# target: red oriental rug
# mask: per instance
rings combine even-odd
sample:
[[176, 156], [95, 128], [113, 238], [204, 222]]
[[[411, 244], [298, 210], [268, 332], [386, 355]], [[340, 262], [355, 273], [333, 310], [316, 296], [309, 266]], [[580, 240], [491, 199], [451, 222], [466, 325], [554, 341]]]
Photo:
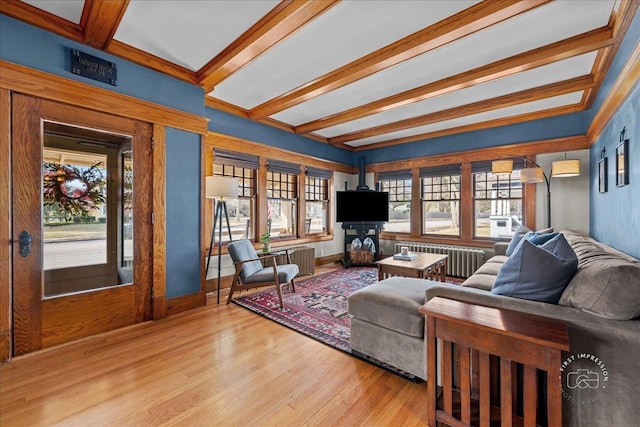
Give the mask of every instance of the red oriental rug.
[[[352, 355], [350, 344], [350, 317], [347, 311], [347, 299], [352, 293], [377, 281], [377, 269], [369, 267], [356, 267], [343, 269], [296, 281], [296, 292], [292, 293], [283, 287], [284, 309], [280, 309], [277, 294], [274, 288], [267, 288], [232, 298], [234, 303], [310, 337]], [[411, 381], [423, 381], [419, 378], [379, 361], [359, 354], [352, 354]]]

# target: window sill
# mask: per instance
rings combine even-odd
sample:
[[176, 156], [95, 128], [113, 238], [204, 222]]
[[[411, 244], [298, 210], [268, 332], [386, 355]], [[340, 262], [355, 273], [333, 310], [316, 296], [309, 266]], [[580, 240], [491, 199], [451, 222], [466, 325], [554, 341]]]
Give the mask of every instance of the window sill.
[[379, 236], [381, 240], [414, 242], [440, 244], [445, 245], [463, 246], [483, 248], [493, 248], [495, 243], [503, 240], [475, 239], [463, 239], [454, 237], [436, 236], [425, 235], [421, 236], [412, 236], [408, 234], [396, 233], [384, 233]]

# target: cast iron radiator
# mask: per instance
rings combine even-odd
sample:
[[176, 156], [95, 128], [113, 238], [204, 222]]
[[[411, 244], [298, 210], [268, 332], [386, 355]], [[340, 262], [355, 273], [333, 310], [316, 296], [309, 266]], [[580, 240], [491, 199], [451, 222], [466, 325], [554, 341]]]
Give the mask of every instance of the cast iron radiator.
[[[285, 250], [283, 249], [295, 250], [291, 255], [291, 262], [298, 265], [300, 271], [299, 275], [313, 275], [315, 271], [315, 249], [307, 246], [294, 246], [290, 247], [283, 247], [273, 248], [273, 250]], [[285, 253], [277, 257], [276, 260], [278, 265], [288, 264]], [[264, 265], [269, 267], [271, 264], [270, 260], [265, 260]]]
[[395, 243], [395, 253], [400, 253], [402, 246], [407, 246], [410, 252], [434, 253], [448, 255], [447, 264], [447, 269], [446, 274], [450, 276], [461, 277], [465, 278], [471, 276], [484, 262], [484, 251], [477, 249], [449, 246], [437, 245], [409, 242]]

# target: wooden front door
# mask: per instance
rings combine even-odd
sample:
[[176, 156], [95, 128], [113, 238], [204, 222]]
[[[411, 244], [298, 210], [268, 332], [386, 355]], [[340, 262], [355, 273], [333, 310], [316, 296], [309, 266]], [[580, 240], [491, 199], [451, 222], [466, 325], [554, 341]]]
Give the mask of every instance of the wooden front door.
[[[152, 186], [151, 125], [146, 123], [14, 93], [12, 97], [12, 168], [13, 304], [13, 356], [151, 319], [152, 226], [151, 222]], [[89, 240], [84, 235], [95, 235]]]

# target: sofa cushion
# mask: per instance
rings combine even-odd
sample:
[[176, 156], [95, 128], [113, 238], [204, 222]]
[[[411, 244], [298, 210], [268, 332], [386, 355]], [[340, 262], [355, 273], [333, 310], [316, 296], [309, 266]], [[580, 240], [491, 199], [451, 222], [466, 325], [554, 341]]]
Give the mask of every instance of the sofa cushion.
[[496, 274], [484, 274], [476, 272], [462, 283], [461, 286], [466, 287], [471, 287], [488, 291], [491, 291], [493, 286], [496, 279]]
[[497, 276], [498, 273], [503, 264], [503, 263], [492, 262], [485, 263], [474, 273], [481, 274], [486, 274], [490, 275]]
[[636, 259], [585, 236], [567, 230], [563, 231], [578, 256], [579, 262], [579, 268], [560, 299], [559, 304], [577, 308], [594, 315], [609, 319], [620, 320], [629, 320], [640, 316], [640, 261]]
[[406, 335], [420, 337], [424, 336], [424, 316], [419, 313], [419, 309], [425, 302], [425, 293], [428, 287], [441, 283], [428, 280], [402, 277], [391, 277], [354, 292], [348, 299], [348, 311], [350, 315], [360, 319]]
[[502, 264], [509, 258], [505, 255], [495, 255], [485, 262], [486, 263], [497, 263]]
[[558, 234], [550, 240], [539, 246], [527, 240], [523, 240], [516, 250], [503, 265], [499, 272], [491, 292], [496, 294], [556, 304], [565, 288], [573, 277], [578, 266], [578, 259], [568, 242], [562, 234]]

